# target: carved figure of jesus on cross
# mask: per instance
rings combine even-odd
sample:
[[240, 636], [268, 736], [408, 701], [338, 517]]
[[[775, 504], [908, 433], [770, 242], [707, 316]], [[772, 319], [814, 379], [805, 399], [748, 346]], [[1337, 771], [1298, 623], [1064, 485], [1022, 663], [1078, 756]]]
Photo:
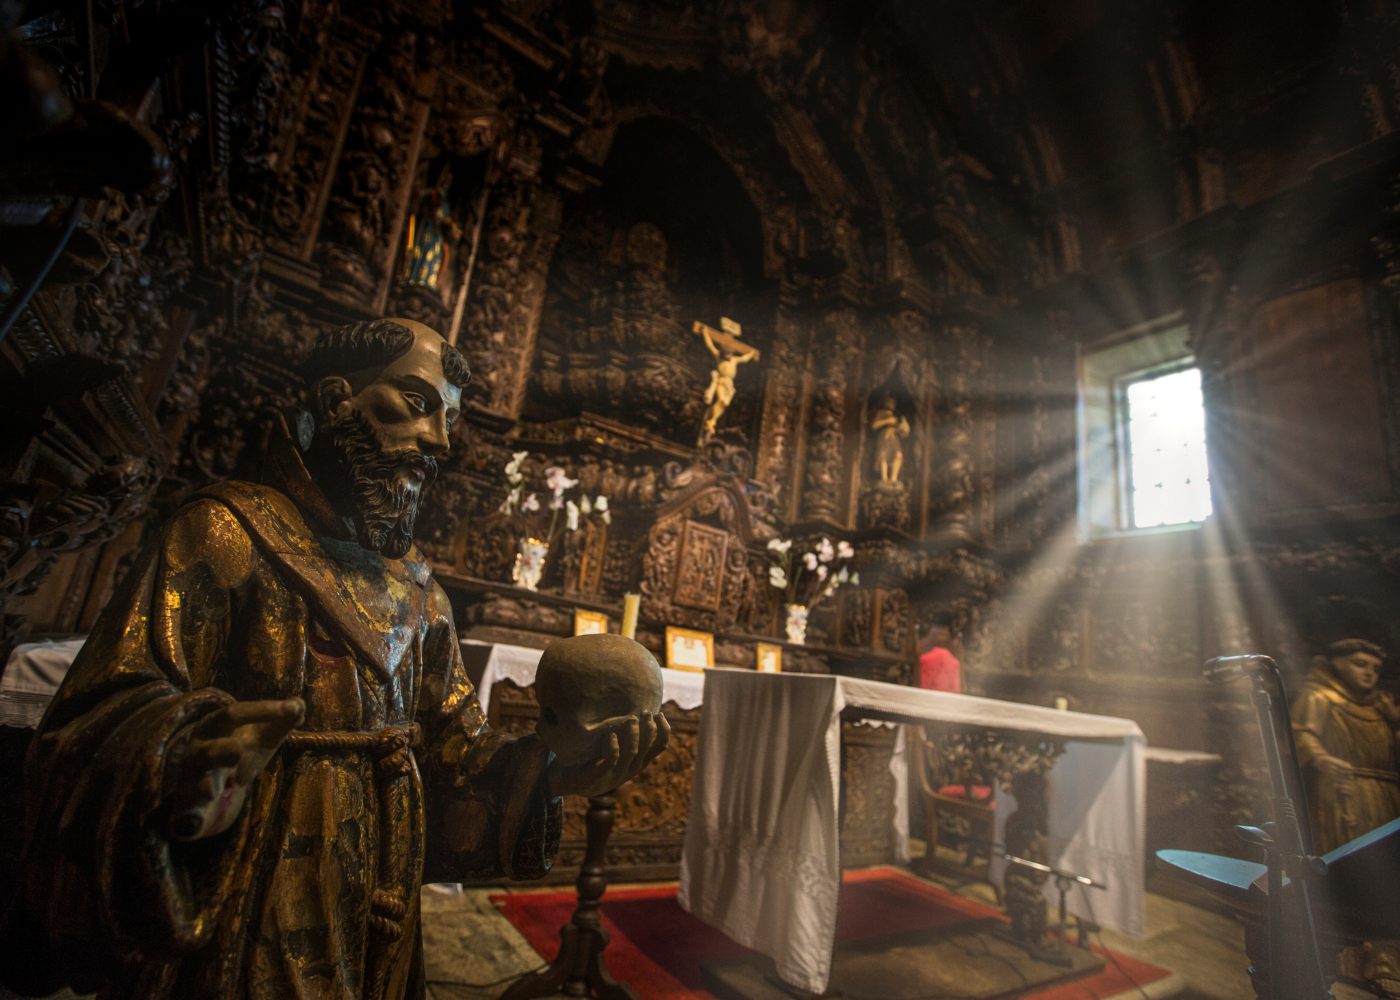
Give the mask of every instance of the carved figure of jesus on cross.
[[703, 397], [707, 407], [698, 444], [703, 445], [713, 437], [719, 420], [735, 396], [735, 378], [739, 364], [757, 360], [762, 356], [758, 350], [741, 341], [742, 330], [738, 323], [726, 317], [721, 317], [721, 330], [717, 330], [698, 320], [693, 323], [693, 332], [702, 336], [707, 348], [717, 361]]

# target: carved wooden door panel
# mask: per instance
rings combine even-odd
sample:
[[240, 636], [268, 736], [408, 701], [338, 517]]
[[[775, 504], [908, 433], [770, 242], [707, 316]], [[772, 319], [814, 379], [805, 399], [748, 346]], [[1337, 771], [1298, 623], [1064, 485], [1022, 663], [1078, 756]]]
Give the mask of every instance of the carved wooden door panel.
[[690, 520], [685, 521], [677, 570], [672, 591], [672, 600], [679, 605], [709, 611], [719, 611], [730, 536], [725, 531]]

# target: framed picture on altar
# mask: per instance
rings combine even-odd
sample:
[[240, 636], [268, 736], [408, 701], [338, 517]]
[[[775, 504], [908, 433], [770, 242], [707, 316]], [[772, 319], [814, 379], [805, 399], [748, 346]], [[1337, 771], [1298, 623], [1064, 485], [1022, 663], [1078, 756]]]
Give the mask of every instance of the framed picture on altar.
[[756, 671], [774, 673], [781, 672], [782, 648], [776, 644], [760, 642], [756, 644]]
[[666, 667], [673, 669], [700, 671], [714, 666], [713, 635], [709, 633], [676, 627], [668, 626], [665, 633], [666, 647]]
[[608, 632], [609, 621], [605, 613], [585, 610], [575, 610], [574, 615], [573, 635], [601, 634]]

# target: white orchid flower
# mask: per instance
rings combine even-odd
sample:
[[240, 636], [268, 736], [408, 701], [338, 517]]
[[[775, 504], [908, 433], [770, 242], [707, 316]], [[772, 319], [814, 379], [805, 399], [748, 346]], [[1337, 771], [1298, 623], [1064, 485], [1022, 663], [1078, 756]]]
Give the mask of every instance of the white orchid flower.
[[849, 580], [850, 584], [855, 585], [859, 585], [859, 573], [852, 573]]
[[837, 574], [836, 573], [835, 579], [838, 584], [843, 584], [849, 581], [850, 573], [848, 567], [843, 566]]
[[601, 513], [608, 511], [608, 498], [604, 495], [599, 494], [594, 501], [594, 509]]
[[578, 479], [570, 479], [561, 467], [552, 466], [545, 469], [546, 485], [556, 496], [561, 494], [566, 490], [577, 485]]
[[579, 524], [579, 507], [574, 501], [570, 500], [566, 502], [566, 526], [569, 531], [577, 531]]
[[803, 555], [803, 566], [808, 570], [815, 570], [818, 565], [818, 560], [816, 554], [812, 552], [808, 552]]
[[786, 588], [787, 584], [787, 579], [786, 574], [782, 567], [778, 566], [772, 566], [769, 570], [769, 582], [771, 586], [781, 589]]
[[541, 507], [536, 493], [530, 493], [521, 504], [521, 511], [539, 511]]
[[553, 494], [547, 507], [552, 510], [560, 510], [564, 508], [565, 502], [562, 495], [562, 491]]
[[611, 515], [610, 511], [604, 510], [601, 515], [602, 521], [606, 524], [611, 524]]
[[832, 561], [835, 556], [835, 551], [832, 544], [828, 538], [823, 537], [820, 541], [817, 548], [817, 555], [821, 562], [828, 563]]
[[507, 495], [500, 507], [498, 512], [507, 513], [511, 511], [519, 500], [521, 491], [518, 486], [512, 488]]
[[792, 543], [790, 540], [775, 539], [770, 540], [767, 544], [767, 550], [774, 553], [783, 554], [787, 553], [791, 547]]
[[580, 498], [578, 506], [582, 514], [587, 515], [591, 514], [593, 509], [590, 499], [585, 495]]
[[824, 580], [827, 578], [829, 571], [827, 566], [823, 564], [816, 567], [816, 572], [818, 580]]
[[836, 548], [836, 554], [839, 559], [851, 559], [855, 554], [853, 546], [848, 541], [842, 540], [837, 543]]

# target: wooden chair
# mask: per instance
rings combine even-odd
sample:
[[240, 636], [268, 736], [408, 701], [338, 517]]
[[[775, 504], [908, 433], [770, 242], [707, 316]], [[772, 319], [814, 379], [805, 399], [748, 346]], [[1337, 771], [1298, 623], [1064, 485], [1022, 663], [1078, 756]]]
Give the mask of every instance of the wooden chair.
[[[936, 736], [922, 726], [911, 730], [913, 767], [916, 777], [916, 789], [922, 805], [925, 854], [912, 863], [923, 875], [936, 874], [962, 879], [962, 884], [974, 881], [990, 881], [988, 872], [995, 833], [995, 790], [987, 776], [976, 773], [968, 765], [955, 774], [946, 755], [940, 754]], [[953, 865], [937, 856], [939, 846], [946, 843], [950, 848], [955, 842], [964, 854], [961, 866]]]

